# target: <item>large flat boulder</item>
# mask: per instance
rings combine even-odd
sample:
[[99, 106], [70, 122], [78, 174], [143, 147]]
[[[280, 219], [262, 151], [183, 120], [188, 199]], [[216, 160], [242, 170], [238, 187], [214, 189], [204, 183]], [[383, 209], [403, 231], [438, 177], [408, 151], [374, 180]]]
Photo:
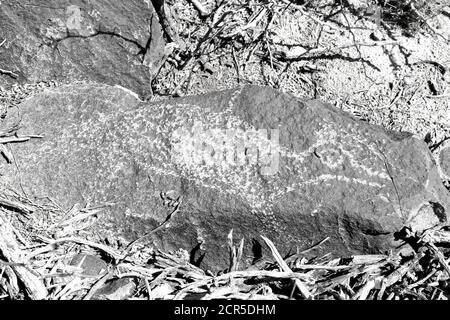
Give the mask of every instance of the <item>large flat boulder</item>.
[[[315, 253], [330, 252], [339, 255], [385, 251], [395, 245], [393, 233], [406, 225], [420, 231], [446, 220], [446, 216], [436, 215], [430, 202], [439, 203], [449, 212], [450, 196], [442, 184], [432, 155], [425, 144], [406, 133], [394, 133], [358, 120], [340, 110], [320, 101], [305, 101], [269, 88], [252, 86], [202, 95], [144, 104], [121, 89], [105, 86], [61, 86], [43, 92], [23, 102], [20, 107], [22, 119], [20, 135], [39, 134], [45, 137], [20, 144], [9, 144], [17, 165], [3, 163], [2, 182], [19, 190], [18, 176], [21, 180], [21, 186], [29, 198], [50, 197], [67, 208], [76, 203], [100, 204], [106, 202], [116, 203], [102, 217], [97, 227], [105, 236], [120, 235], [132, 240], [144, 234], [164, 221], [178, 203], [180, 211], [170, 220], [169, 226], [154, 234], [149, 242], [163, 249], [193, 248], [200, 242], [206, 253], [204, 263], [211, 268], [225, 267], [227, 260], [227, 235], [232, 228], [236, 238], [244, 237], [249, 251], [253, 240], [260, 241], [259, 235], [270, 237], [284, 255], [294, 248], [306, 249], [325, 238], [330, 237]], [[247, 250], [244, 258], [250, 263], [253, 254]]]
[[164, 51], [164, 40], [159, 22], [151, 1], [131, 0], [112, 4], [106, 0], [82, 1], [84, 0], [16, 1], [6, 0], [1, 2], [0, 11], [0, 43], [4, 42], [0, 49], [0, 68], [13, 72], [13, 74], [0, 74], [0, 85], [5, 87], [16, 82], [37, 82], [55, 80], [62, 82], [70, 82], [80, 80], [111, 84], [117, 84], [132, 90], [143, 96], [150, 94], [150, 79], [161, 61]]

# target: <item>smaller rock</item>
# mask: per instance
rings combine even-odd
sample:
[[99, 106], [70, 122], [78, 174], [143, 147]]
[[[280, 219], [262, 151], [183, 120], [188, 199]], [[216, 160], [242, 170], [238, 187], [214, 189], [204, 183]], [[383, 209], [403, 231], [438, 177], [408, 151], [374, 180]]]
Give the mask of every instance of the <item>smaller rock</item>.
[[102, 259], [97, 256], [88, 254], [77, 254], [71, 259], [70, 265], [80, 268], [82, 271], [77, 275], [79, 276], [92, 277], [104, 275], [107, 271], [108, 267], [106, 263]]
[[450, 180], [450, 140], [447, 140], [441, 144], [436, 153], [437, 157], [438, 167], [442, 178], [446, 180]]
[[93, 297], [94, 300], [124, 300], [130, 298], [133, 294], [136, 289], [136, 285], [131, 278], [120, 278], [118, 279], [114, 279], [107, 282], [104, 286], [97, 290]]

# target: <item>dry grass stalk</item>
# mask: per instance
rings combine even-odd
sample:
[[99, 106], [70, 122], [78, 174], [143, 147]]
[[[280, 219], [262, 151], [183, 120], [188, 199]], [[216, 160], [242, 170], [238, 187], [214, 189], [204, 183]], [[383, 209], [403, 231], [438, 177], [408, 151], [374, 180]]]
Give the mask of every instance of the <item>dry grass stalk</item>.
[[[447, 299], [448, 267], [449, 253], [439, 246], [449, 244], [450, 230], [449, 226], [439, 226], [419, 234], [408, 232], [406, 239], [418, 251], [412, 256], [402, 258], [399, 254], [381, 255], [360, 255], [344, 259], [332, 259], [328, 257], [307, 260], [300, 252], [295, 260], [284, 259], [271, 240], [266, 237], [262, 237], [269, 248], [276, 263], [259, 264], [243, 270], [238, 269], [245, 243], [241, 240], [236, 247], [233, 243], [233, 232], [229, 233], [228, 244], [230, 251], [230, 265], [224, 274], [212, 274], [189, 263], [189, 254], [183, 251], [168, 253], [138, 245], [131, 250], [124, 248], [115, 248], [73, 235], [54, 240], [44, 236], [26, 237], [26, 245], [21, 250], [15, 240], [17, 236], [9, 222], [2, 217], [0, 235], [0, 296], [7, 298], [28, 297], [34, 299], [85, 299], [92, 298], [105, 281], [126, 277], [132, 277], [139, 286], [131, 299], [182, 299], [195, 297], [199, 299], [321, 299]], [[105, 253], [112, 259], [109, 273], [85, 278], [79, 278], [79, 270], [67, 264], [68, 259], [83, 248]], [[55, 216], [47, 222], [56, 231], [64, 226], [57, 226], [62, 221], [68, 221], [74, 216], [63, 218]], [[76, 207], [72, 212], [76, 218], [81, 209]], [[5, 209], [12, 219], [18, 214]], [[26, 228], [20, 228], [20, 234], [26, 232]], [[293, 291], [292, 282], [297, 290]], [[73, 219], [74, 224], [80, 220]]]

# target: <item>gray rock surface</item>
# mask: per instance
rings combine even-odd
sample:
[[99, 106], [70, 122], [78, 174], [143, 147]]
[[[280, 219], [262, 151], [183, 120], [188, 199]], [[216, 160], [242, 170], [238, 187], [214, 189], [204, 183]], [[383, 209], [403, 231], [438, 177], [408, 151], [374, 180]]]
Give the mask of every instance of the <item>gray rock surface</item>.
[[69, 264], [72, 266], [79, 268], [81, 272], [78, 272], [77, 275], [83, 277], [94, 277], [104, 275], [108, 271], [108, 267], [106, 263], [99, 257], [94, 255], [86, 254], [76, 254], [72, 259]]
[[136, 289], [136, 286], [132, 278], [120, 278], [114, 279], [109, 281], [98, 290], [94, 294], [92, 300], [124, 300], [130, 298], [133, 294]]
[[100, 204], [104, 202], [116, 203], [103, 216], [97, 227], [105, 235], [121, 235], [131, 240], [146, 233], [164, 221], [178, 203], [180, 211], [172, 217], [168, 226], [154, 234], [150, 241], [161, 249], [194, 248], [200, 241], [206, 254], [203, 261], [207, 267], [222, 268], [227, 266], [227, 233], [234, 228], [234, 238], [245, 237], [246, 243], [245, 261], [250, 263], [254, 255], [250, 251], [252, 240], [261, 242], [260, 235], [268, 236], [284, 255], [296, 248], [303, 250], [324, 239], [330, 237], [314, 254], [331, 252], [337, 255], [381, 252], [394, 246], [393, 233], [406, 224], [418, 230], [440, 223], [428, 201], [440, 203], [448, 213], [450, 209], [450, 195], [442, 185], [433, 157], [425, 144], [406, 133], [386, 132], [383, 128], [359, 121], [338, 109], [319, 101], [304, 101], [269, 88], [251, 86], [204, 95], [144, 104], [117, 87], [100, 86], [65, 86], [45, 91], [21, 103], [22, 125], [21, 134], [42, 134], [44, 138], [9, 146], [15, 157], [20, 175], [15, 165], [3, 163], [3, 183], [18, 186], [17, 176], [21, 178], [22, 186], [29, 197], [50, 196], [66, 208], [76, 203]]
[[434, 150], [435, 157], [437, 162], [440, 175], [443, 180], [447, 180], [447, 182], [450, 182], [450, 140], [447, 140], [440, 144], [436, 150]]
[[0, 47], [0, 68], [14, 72], [17, 78], [5, 75], [0, 76], [0, 84], [5, 86], [17, 82], [35, 82], [55, 80], [62, 82], [76, 80], [85, 80], [110, 84], [117, 84], [132, 90], [143, 96], [150, 94], [150, 73], [154, 72], [161, 60], [164, 53], [164, 42], [161, 29], [151, 1], [132, 0], [111, 5], [110, 1], [102, 0], [84, 1], [80, 0], [66, 1], [40, 1], [24, 2], [7, 0], [0, 3], [0, 43], [5, 40], [4, 44]]

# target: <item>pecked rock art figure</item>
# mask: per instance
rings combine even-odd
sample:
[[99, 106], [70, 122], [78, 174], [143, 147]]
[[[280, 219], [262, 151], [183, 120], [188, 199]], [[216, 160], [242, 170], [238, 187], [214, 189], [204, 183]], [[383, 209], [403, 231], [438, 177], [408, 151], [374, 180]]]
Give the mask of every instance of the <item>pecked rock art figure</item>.
[[330, 237], [315, 253], [331, 252], [337, 255], [383, 252], [395, 246], [393, 233], [406, 225], [418, 230], [430, 227], [447, 219], [446, 214], [437, 216], [430, 203], [439, 203], [450, 213], [450, 196], [442, 184], [433, 158], [426, 145], [407, 133], [386, 132], [383, 128], [360, 121], [329, 105], [318, 101], [305, 101], [266, 87], [247, 86], [231, 90], [158, 102], [141, 102], [121, 89], [104, 85], [60, 86], [43, 92], [21, 103], [22, 128], [18, 134], [43, 134], [43, 139], [33, 139], [24, 144], [9, 146], [18, 166], [3, 164], [3, 183], [18, 187], [19, 176], [24, 191], [29, 198], [48, 196], [67, 208], [76, 203], [100, 204], [106, 202], [115, 203], [101, 217], [96, 227], [104, 236], [119, 235], [131, 241], [145, 234], [163, 222], [176, 205], [179, 210], [166, 226], [146, 240], [148, 244], [167, 250], [182, 248], [189, 250], [201, 243], [205, 266], [215, 269], [227, 267], [227, 235], [232, 228], [236, 238], [244, 237], [247, 250], [243, 257], [249, 264], [254, 257], [251, 244], [260, 241], [260, 234], [269, 237], [283, 254], [306, 249], [325, 238]]

